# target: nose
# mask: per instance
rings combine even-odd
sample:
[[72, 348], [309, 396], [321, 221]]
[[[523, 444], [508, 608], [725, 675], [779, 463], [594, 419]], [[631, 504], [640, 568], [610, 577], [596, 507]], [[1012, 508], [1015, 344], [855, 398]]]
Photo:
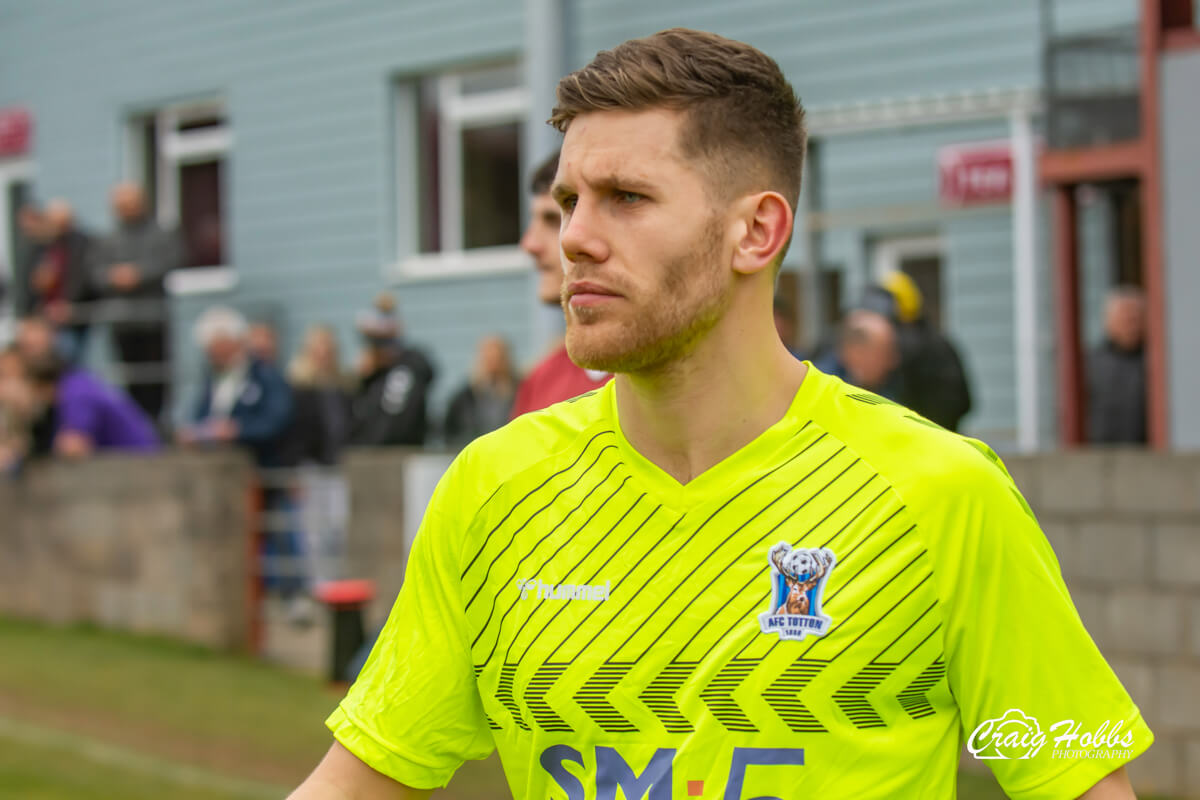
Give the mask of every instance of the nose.
[[526, 228], [519, 242], [519, 246], [527, 253], [535, 257], [540, 257], [542, 248], [541, 244], [535, 230], [536, 223], [536, 219], [531, 219]]
[[560, 235], [560, 244], [563, 256], [568, 263], [587, 261], [598, 263], [605, 261], [609, 254], [609, 248], [601, 232], [599, 216], [593, 205], [580, 198], [568, 216], [564, 213]]

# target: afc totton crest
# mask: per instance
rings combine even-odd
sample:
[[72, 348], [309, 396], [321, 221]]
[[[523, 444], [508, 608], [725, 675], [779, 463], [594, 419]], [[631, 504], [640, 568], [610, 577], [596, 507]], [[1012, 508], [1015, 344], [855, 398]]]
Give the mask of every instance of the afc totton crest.
[[770, 610], [758, 615], [763, 633], [778, 633], [782, 640], [801, 641], [808, 635], [824, 635], [828, 631], [833, 620], [822, 611], [822, 596], [830, 573], [836, 563], [836, 555], [828, 548], [793, 549], [787, 542], [780, 542], [769, 551], [769, 561], [771, 566], [772, 602]]

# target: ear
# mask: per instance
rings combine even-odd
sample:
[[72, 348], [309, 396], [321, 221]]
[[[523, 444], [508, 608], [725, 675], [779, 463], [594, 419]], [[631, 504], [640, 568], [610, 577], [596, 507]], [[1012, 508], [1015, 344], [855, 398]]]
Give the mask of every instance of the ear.
[[773, 264], [786, 245], [792, 233], [794, 216], [789, 204], [779, 193], [769, 191], [743, 197], [738, 203], [738, 221], [740, 225], [740, 238], [735, 245], [732, 267], [736, 271], [747, 275], [759, 272]]

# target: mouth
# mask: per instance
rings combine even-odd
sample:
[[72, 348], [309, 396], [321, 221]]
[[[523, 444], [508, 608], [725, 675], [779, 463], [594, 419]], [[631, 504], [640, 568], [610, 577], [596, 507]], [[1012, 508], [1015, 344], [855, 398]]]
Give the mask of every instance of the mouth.
[[600, 284], [588, 281], [573, 281], [567, 287], [566, 294], [569, 305], [574, 308], [593, 306], [619, 299], [621, 295], [615, 291]]

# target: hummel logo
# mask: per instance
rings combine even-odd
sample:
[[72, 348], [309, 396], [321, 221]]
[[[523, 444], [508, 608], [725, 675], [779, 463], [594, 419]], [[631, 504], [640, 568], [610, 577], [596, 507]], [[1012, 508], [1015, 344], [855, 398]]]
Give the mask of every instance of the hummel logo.
[[536, 592], [537, 599], [558, 600], [607, 601], [610, 597], [611, 581], [605, 581], [604, 585], [570, 584], [547, 584], [538, 579], [525, 579], [516, 581], [516, 586], [520, 592], [522, 601], [527, 599], [531, 593]]

